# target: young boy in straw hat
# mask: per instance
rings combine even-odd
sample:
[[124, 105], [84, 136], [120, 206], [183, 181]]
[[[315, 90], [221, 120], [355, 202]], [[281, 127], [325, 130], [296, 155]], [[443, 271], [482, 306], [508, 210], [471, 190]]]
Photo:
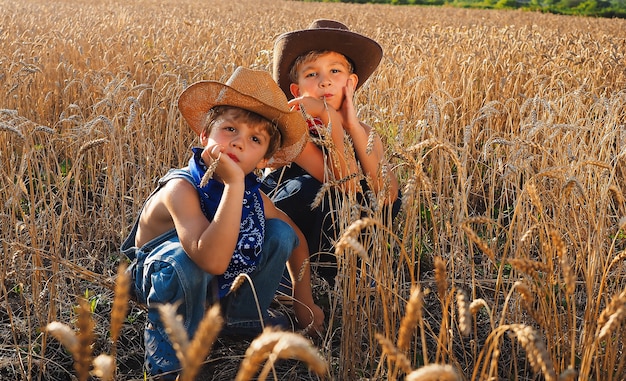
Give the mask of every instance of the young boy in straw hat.
[[[285, 94], [290, 98], [289, 105], [300, 110], [306, 115], [310, 133], [313, 139], [306, 144], [304, 149], [291, 166], [273, 170], [264, 180], [263, 190], [270, 194], [277, 206], [288, 214], [300, 228], [306, 237], [311, 253], [333, 252], [332, 243], [337, 237], [336, 218], [332, 218], [333, 197], [327, 197], [326, 201], [311, 209], [313, 203], [323, 184], [331, 180], [342, 180], [335, 190], [355, 192], [360, 203], [372, 203], [364, 195], [372, 190], [385, 205], [392, 205], [392, 216], [398, 212], [400, 206], [397, 178], [387, 167], [383, 144], [378, 135], [370, 135], [372, 128], [359, 120], [353, 100], [354, 93], [367, 80], [377, 67], [383, 55], [381, 46], [374, 40], [349, 30], [347, 26], [337, 21], [321, 19], [313, 22], [308, 29], [292, 31], [279, 36], [275, 42], [273, 56], [273, 76]], [[328, 267], [318, 266], [318, 273], [332, 284], [336, 270], [333, 256], [322, 254], [318, 256], [319, 262], [332, 262]], [[354, 153], [347, 152], [344, 143], [346, 135], [351, 140]], [[358, 175], [361, 171], [363, 175], [359, 182]], [[376, 205], [368, 205], [374, 210]]]
[[[220, 301], [223, 308], [226, 332], [253, 335], [260, 333], [263, 325], [272, 324], [267, 312], [287, 263], [295, 285], [295, 313], [300, 326], [319, 330], [323, 323], [323, 312], [312, 300], [306, 240], [290, 218], [276, 208], [266, 195], [260, 191], [260, 181], [254, 173], [255, 169], [263, 168], [271, 158], [287, 163], [300, 152], [307, 139], [305, 121], [299, 113], [289, 109], [286, 98], [268, 73], [239, 67], [225, 84], [213, 81], [201, 81], [192, 85], [181, 94], [178, 103], [181, 113], [189, 125], [199, 136], [203, 148], [194, 148], [188, 167], [170, 170], [147, 200], [130, 234], [121, 249], [133, 262], [131, 270], [137, 300], [149, 308], [145, 337], [146, 365], [149, 374], [175, 378], [180, 365], [156, 308], [160, 304], [175, 304], [189, 336], [194, 334], [208, 304]], [[254, 286], [254, 292], [247, 282], [233, 292], [229, 292], [233, 282], [239, 274], [248, 274]], [[263, 322], [258, 315], [258, 309], [263, 313]]]

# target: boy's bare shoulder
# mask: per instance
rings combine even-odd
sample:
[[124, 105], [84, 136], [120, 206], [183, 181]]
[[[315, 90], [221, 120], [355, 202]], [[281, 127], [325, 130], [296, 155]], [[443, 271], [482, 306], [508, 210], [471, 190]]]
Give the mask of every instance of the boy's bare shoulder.
[[184, 210], [186, 205], [193, 205], [194, 200], [198, 204], [198, 196], [195, 187], [187, 181], [180, 178], [170, 180], [149, 199], [147, 200], [141, 213], [139, 229], [137, 233], [137, 239], [138, 243], [145, 243], [154, 238], [174, 228], [175, 227], [174, 220], [184, 218], [181, 216], [176, 216], [180, 210]]

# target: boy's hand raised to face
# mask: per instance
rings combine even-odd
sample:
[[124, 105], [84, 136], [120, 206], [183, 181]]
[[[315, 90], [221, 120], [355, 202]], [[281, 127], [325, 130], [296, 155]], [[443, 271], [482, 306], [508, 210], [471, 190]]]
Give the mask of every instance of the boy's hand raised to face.
[[343, 122], [342, 126], [346, 132], [350, 133], [351, 128], [360, 126], [360, 124], [356, 111], [353, 100], [355, 91], [356, 83], [352, 78], [348, 78], [346, 85], [343, 89], [344, 89], [344, 99], [341, 107], [338, 111], [342, 118]]
[[326, 108], [322, 99], [318, 99], [310, 96], [302, 96], [291, 100], [288, 102], [290, 107], [294, 108], [294, 110], [300, 110], [303, 108], [310, 115], [314, 117], [323, 118], [327, 116]]
[[244, 181], [245, 174], [240, 166], [226, 154], [222, 154], [225, 150], [224, 147], [218, 144], [211, 145], [207, 145], [202, 153], [202, 158], [206, 166], [210, 168], [215, 165], [215, 161], [218, 161], [213, 174], [213, 177], [220, 180], [225, 184], [230, 184]]

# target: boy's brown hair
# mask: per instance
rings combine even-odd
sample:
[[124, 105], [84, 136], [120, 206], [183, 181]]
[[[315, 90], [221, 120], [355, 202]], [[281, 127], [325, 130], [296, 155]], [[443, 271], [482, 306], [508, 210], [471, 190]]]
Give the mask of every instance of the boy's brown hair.
[[256, 113], [238, 107], [223, 105], [225, 106], [216, 106], [209, 110], [206, 116], [206, 121], [204, 131], [208, 136], [217, 120], [228, 111], [233, 111], [234, 119], [243, 119], [248, 123], [259, 127], [269, 134], [269, 145], [266, 153], [264, 156], [265, 160], [271, 158], [274, 154], [281, 146], [282, 138], [279, 130], [276, 124], [264, 117]]

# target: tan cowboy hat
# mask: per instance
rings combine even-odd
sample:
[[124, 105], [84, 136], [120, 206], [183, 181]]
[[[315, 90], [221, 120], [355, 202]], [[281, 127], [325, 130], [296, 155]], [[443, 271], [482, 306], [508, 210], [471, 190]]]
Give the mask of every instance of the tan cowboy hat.
[[225, 84], [215, 81], [200, 81], [193, 84], [183, 91], [178, 100], [178, 106], [182, 115], [194, 132], [199, 135], [205, 126], [208, 111], [216, 106], [226, 105], [241, 108], [255, 113], [275, 123], [280, 131], [282, 142], [280, 149], [273, 155], [271, 163], [287, 163], [292, 161], [302, 150], [307, 140], [308, 134], [307, 125], [301, 113], [297, 111], [291, 111], [286, 98], [268, 72], [248, 69], [243, 67], [238, 67]]
[[275, 42], [273, 54], [273, 76], [288, 98], [293, 98], [289, 88], [291, 81], [289, 77], [290, 70], [296, 59], [303, 54], [313, 50], [320, 51], [328, 50], [340, 53], [347, 57], [353, 64], [354, 70], [358, 77], [357, 90], [370, 77], [381, 61], [383, 53], [382, 47], [375, 41], [365, 36], [349, 30], [347, 26], [337, 21], [324, 19], [317, 19], [311, 24], [308, 29], [292, 31], [280, 35]]

